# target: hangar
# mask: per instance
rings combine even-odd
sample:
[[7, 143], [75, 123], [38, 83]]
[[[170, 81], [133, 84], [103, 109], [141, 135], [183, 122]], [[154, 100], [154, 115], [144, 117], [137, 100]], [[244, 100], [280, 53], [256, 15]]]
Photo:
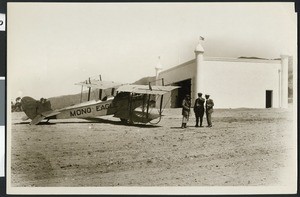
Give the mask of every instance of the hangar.
[[182, 100], [186, 94], [190, 94], [193, 102], [197, 97], [197, 93], [209, 94], [214, 101], [216, 108], [288, 108], [288, 65], [291, 58], [287, 55], [282, 55], [277, 59], [247, 58], [248, 57], [235, 58], [213, 57], [208, 57], [204, 56], [204, 50], [200, 40], [194, 52], [196, 58], [189, 61], [166, 70], [163, 70], [159, 63], [156, 67], [156, 81], [164, 77], [165, 85], [178, 85], [182, 88], [172, 91], [169, 100], [165, 99], [164, 107], [181, 107]]

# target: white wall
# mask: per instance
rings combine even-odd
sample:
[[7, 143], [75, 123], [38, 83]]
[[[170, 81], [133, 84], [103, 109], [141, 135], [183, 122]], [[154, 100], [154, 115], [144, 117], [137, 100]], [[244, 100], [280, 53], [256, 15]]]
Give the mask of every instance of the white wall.
[[[204, 66], [203, 72], [204, 89], [203, 94], [210, 94], [215, 103], [215, 108], [239, 108], [243, 107], [248, 108], [266, 108], [266, 90], [272, 90], [273, 94], [272, 107], [276, 108], [280, 107], [279, 102], [279, 77], [278, 70], [281, 66], [281, 60], [265, 60], [247, 59], [225, 58], [205, 57], [203, 62]], [[196, 99], [193, 98], [194, 92], [193, 84], [195, 83], [196, 69], [196, 60], [192, 60], [185, 63], [164, 71], [159, 74], [159, 78], [164, 78], [166, 84], [170, 84], [191, 78], [192, 85], [191, 90], [192, 102]], [[170, 95], [168, 93], [165, 97], [165, 103]], [[166, 107], [170, 107], [170, 103], [164, 104]]]
[[[174, 83], [188, 79], [191, 79], [191, 92], [192, 100], [194, 100], [193, 95], [195, 94], [193, 93], [194, 89], [193, 85], [195, 82], [195, 77], [196, 73], [195, 72], [196, 64], [195, 60], [190, 60], [192, 61], [189, 61], [180, 65], [174, 67], [170, 69], [163, 71], [159, 74], [159, 78], [164, 78], [165, 85], [173, 84]], [[166, 106], [168, 109], [171, 105], [171, 99], [168, 98], [172, 95], [170, 94], [165, 94], [164, 98], [164, 102], [163, 106]]]
[[164, 78], [164, 81], [166, 85], [168, 84], [172, 84], [176, 82], [188, 79], [194, 77], [196, 73], [195, 72], [195, 68], [196, 64], [195, 60], [192, 60], [187, 62], [169, 69], [161, 72], [160, 71], [159, 78]]
[[253, 108], [265, 108], [266, 90], [273, 90], [273, 96], [272, 107], [279, 107], [279, 77], [278, 70], [281, 66], [280, 61], [252, 60], [242, 60], [233, 59], [234, 61], [204, 60], [205, 71], [204, 72], [205, 90], [204, 94], [210, 94], [215, 103], [215, 108], [238, 108], [242, 107]]

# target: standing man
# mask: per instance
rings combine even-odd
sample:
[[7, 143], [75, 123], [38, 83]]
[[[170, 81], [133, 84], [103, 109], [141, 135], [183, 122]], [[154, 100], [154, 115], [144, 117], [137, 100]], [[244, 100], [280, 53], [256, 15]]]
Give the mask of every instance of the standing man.
[[206, 116], [208, 125], [207, 127], [212, 127], [211, 114], [213, 113], [213, 109], [214, 103], [212, 99], [209, 99], [210, 95], [205, 95], [206, 101], [205, 108], [206, 112]]
[[191, 105], [190, 96], [188, 95], [186, 95], [182, 103], [182, 116], [183, 114], [182, 124], [181, 128], [186, 128], [187, 126], [186, 127], [189, 117], [190, 109]]
[[205, 100], [206, 99], [202, 98], [202, 93], [198, 93], [198, 97], [195, 101], [194, 107], [194, 111], [196, 119], [196, 123], [195, 127], [199, 127], [199, 118], [200, 120], [200, 127], [204, 127], [202, 125], [204, 113], [204, 106]]

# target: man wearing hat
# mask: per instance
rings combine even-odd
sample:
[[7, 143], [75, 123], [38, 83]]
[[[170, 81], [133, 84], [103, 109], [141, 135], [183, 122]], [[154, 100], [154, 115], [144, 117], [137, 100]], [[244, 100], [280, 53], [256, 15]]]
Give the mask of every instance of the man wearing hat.
[[212, 99], [209, 99], [210, 95], [205, 95], [206, 101], [205, 108], [206, 112], [206, 116], [208, 125], [207, 127], [212, 127], [211, 114], [213, 113], [213, 109], [214, 103]]
[[204, 106], [205, 100], [206, 99], [202, 98], [202, 93], [198, 93], [198, 97], [195, 101], [194, 107], [194, 111], [196, 119], [196, 123], [195, 127], [199, 127], [199, 118], [200, 120], [200, 127], [204, 127], [202, 125], [204, 113]]
[[181, 128], [186, 128], [187, 126], [186, 127], [189, 118], [190, 108], [191, 106], [190, 95], [187, 94], [184, 99], [182, 103], [182, 116], [183, 114], [182, 124]]

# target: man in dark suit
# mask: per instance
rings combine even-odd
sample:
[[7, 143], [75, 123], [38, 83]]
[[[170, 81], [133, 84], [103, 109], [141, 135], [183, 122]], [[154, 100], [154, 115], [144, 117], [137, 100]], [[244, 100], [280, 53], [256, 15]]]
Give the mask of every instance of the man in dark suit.
[[200, 120], [200, 127], [204, 127], [202, 125], [204, 113], [204, 106], [205, 100], [206, 99], [202, 98], [202, 93], [198, 93], [198, 97], [195, 101], [194, 107], [194, 111], [196, 119], [196, 123], [195, 127], [199, 127], [199, 118]]
[[211, 114], [213, 113], [213, 109], [214, 103], [212, 99], [209, 99], [210, 95], [205, 95], [206, 101], [205, 108], [206, 112], [206, 116], [208, 125], [207, 127], [212, 127], [212, 125]]
[[190, 96], [188, 95], [187, 94], [182, 103], [182, 116], [183, 114], [182, 124], [181, 128], [186, 128], [187, 126], [186, 127], [189, 117], [190, 109], [191, 105]]

